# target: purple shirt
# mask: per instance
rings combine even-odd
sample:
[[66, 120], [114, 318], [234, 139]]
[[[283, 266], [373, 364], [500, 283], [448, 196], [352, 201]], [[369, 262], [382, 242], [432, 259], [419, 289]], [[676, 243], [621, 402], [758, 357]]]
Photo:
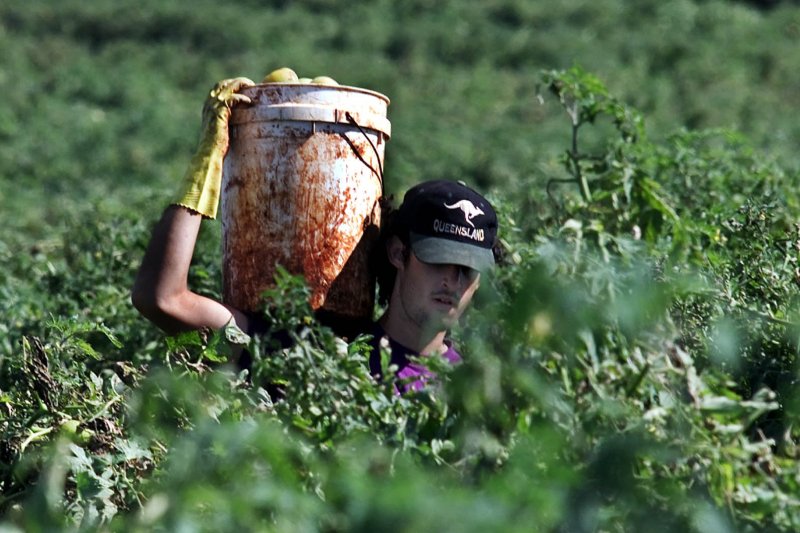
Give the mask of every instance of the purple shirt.
[[[396, 379], [401, 383], [397, 383], [398, 393], [411, 390], [416, 391], [421, 389], [429, 382], [436, 379], [436, 374], [421, 364], [411, 361], [408, 357], [419, 357], [418, 353], [406, 347], [388, 336], [380, 325], [376, 323], [373, 332], [374, 337], [372, 342], [373, 346], [369, 361], [371, 373], [379, 379], [381, 375], [381, 340], [388, 341], [391, 356], [390, 365], [397, 365]], [[449, 341], [444, 341], [448, 349], [440, 356], [453, 365], [461, 362], [462, 358]]]

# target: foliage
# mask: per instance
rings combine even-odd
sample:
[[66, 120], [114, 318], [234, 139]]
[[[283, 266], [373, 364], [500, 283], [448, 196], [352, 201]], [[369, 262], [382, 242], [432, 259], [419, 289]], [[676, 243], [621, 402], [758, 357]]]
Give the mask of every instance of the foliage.
[[74, 0], [9, 0], [0, 7], [0, 42], [3, 46], [0, 113], [0, 201], [9, 226], [40, 239], [68, 213], [91, 217], [96, 206], [142, 213], [148, 220], [156, 216], [160, 199], [173, 191], [194, 146], [204, 93], [219, 79], [243, 75], [256, 79], [278, 66], [289, 65], [309, 73], [327, 73], [344, 83], [377, 90], [391, 96], [392, 141], [387, 145], [387, 186], [395, 193], [426, 177], [466, 178], [485, 188], [493, 186], [507, 190], [548, 181], [556, 167], [550, 157], [567, 139], [558, 111], [538, 104], [534, 96], [538, 71], [584, 65], [609, 83], [612, 92], [641, 110], [660, 135], [685, 127], [692, 131], [726, 127], [747, 133], [758, 149], [796, 167], [797, 124], [785, 110], [797, 107], [798, 57], [794, 52], [800, 9], [787, 5], [761, 12], [726, 0], [629, 3], [621, 0], [546, 2], [495, 0], [482, 2], [380, 1], [354, 4], [342, 1], [256, 2], [98, 0], [90, 4]]
[[[800, 242], [794, 125], [783, 109], [797, 99], [794, 43], [799, 10], [787, 3], [762, 12], [731, 2], [454, 2], [257, 2], [213, 2], [9, 1], [0, 8], [4, 49], [0, 117], [0, 202], [6, 215], [0, 243], [0, 529], [15, 530], [520, 531], [797, 531], [800, 527], [798, 463], [798, 299]], [[504, 265], [483, 281], [474, 309], [453, 334], [466, 360], [456, 368], [436, 368], [441, 382], [416, 394], [396, 395], [391, 367], [378, 382], [367, 373], [368, 338], [344, 342], [312, 318], [303, 281], [281, 272], [264, 313], [274, 331], [251, 339], [233, 329], [166, 338], [138, 316], [128, 302], [129, 287], [147, 241], [149, 223], [179, 174], [194, 140], [192, 105], [215, 80], [240, 73], [254, 77], [284, 63], [390, 94], [394, 134], [386, 158], [394, 192], [423, 177], [459, 177], [488, 191], [500, 214]], [[190, 286], [209, 296], [219, 296], [219, 227], [205, 224], [190, 275]], [[225, 364], [243, 348], [253, 357], [248, 371]]]

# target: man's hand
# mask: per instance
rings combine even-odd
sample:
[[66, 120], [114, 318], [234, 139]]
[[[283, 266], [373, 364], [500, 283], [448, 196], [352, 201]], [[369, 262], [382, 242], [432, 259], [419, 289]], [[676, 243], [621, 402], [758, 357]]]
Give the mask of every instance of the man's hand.
[[208, 218], [216, 218], [220, 195], [223, 158], [228, 150], [229, 140], [228, 122], [233, 105], [251, 104], [250, 98], [236, 92], [243, 88], [254, 85], [253, 81], [247, 78], [241, 77], [221, 81], [214, 86], [204, 104], [201, 136], [198, 147], [185, 174], [179, 194], [174, 204], [188, 208]]

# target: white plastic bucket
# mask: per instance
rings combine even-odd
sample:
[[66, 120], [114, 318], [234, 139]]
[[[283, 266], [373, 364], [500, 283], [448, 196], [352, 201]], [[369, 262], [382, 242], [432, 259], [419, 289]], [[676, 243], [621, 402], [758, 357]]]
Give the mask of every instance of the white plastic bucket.
[[313, 308], [344, 318], [369, 319], [373, 311], [375, 286], [369, 263], [369, 255], [380, 225], [380, 200], [383, 191], [382, 176], [385, 144], [391, 133], [387, 113], [389, 98], [379, 93], [354, 87], [307, 84], [269, 83], [247, 88], [241, 91], [253, 100], [253, 105], [234, 107], [230, 121], [230, 147], [224, 163], [221, 214], [223, 233], [223, 299], [240, 310], [257, 311], [263, 306], [262, 293], [274, 285], [275, 265], [281, 265], [290, 272], [305, 276], [312, 292], [310, 302]]

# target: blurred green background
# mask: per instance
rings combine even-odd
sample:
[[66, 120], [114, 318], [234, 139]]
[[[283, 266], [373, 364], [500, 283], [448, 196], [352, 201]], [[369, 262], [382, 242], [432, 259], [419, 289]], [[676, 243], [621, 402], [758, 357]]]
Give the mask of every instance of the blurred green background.
[[651, 137], [657, 138], [681, 128], [729, 127], [744, 132], [763, 153], [793, 167], [797, 165], [796, 142], [800, 125], [793, 113], [800, 102], [800, 54], [796, 45], [800, 31], [800, 9], [791, 2], [757, 4], [731, 1], [569, 0], [558, 2], [523, 0], [377, 0], [358, 2], [327, 0], [276, 1], [78, 0], [5, 0], [0, 7], [0, 204], [4, 233], [46, 240], [66, 219], [90, 224], [104, 213], [129, 212], [152, 222], [173, 192], [195, 144], [202, 103], [209, 88], [220, 79], [241, 75], [257, 80], [275, 67], [288, 65], [303, 75], [327, 74], [346, 84], [373, 89], [389, 96], [393, 135], [386, 154], [387, 188], [396, 192], [423, 178], [461, 178], [483, 188], [496, 187], [513, 195], [518, 189], [532, 190], [563, 171], [554, 161], [570, 142], [563, 112], [555, 103], [536, 99], [539, 71], [580, 65], [604, 81], [613, 95], [643, 112]]

